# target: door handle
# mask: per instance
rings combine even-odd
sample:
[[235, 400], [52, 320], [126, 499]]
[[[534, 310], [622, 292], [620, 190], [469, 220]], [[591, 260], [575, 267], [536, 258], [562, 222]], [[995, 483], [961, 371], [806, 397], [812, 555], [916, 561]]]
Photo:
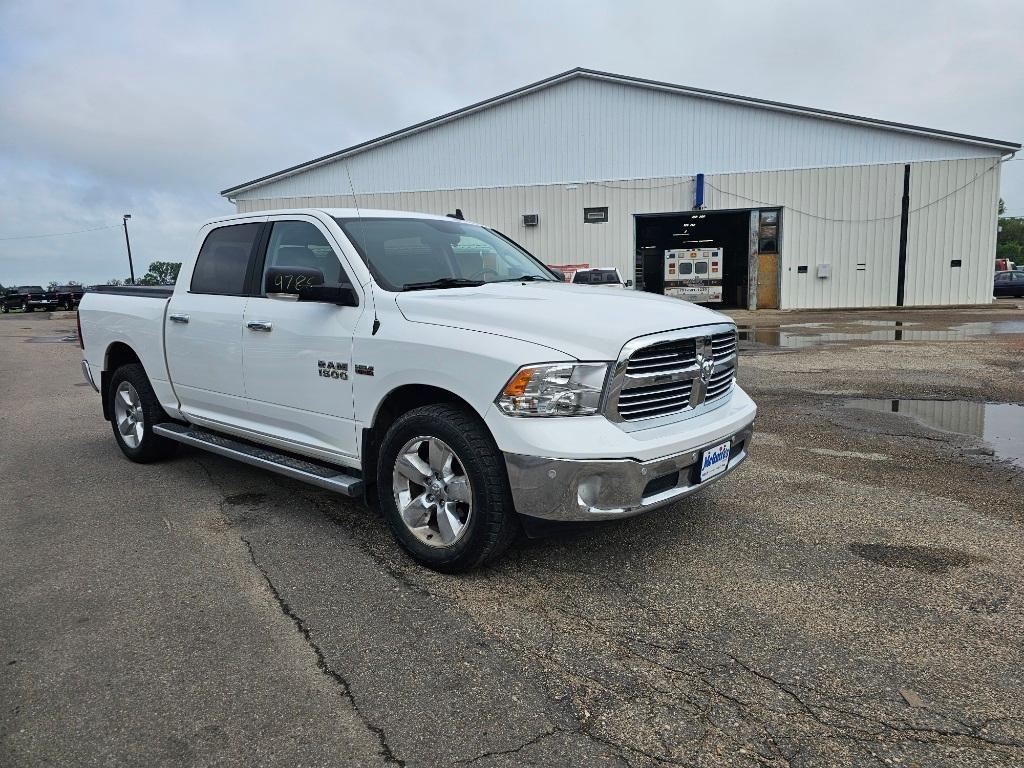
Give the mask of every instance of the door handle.
[[247, 328], [254, 331], [270, 332], [272, 329], [272, 322], [268, 321], [250, 321], [246, 323]]
[[169, 321], [182, 324], [187, 324], [190, 318], [188, 314], [175, 313], [169, 315]]

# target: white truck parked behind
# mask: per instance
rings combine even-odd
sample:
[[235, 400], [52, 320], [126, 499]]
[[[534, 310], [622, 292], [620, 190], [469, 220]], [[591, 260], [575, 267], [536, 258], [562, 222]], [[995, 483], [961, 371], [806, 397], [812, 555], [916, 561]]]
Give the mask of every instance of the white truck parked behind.
[[84, 376], [101, 395], [102, 409], [122, 452], [136, 463], [166, 458], [185, 443], [354, 497], [375, 487], [381, 508], [398, 542], [418, 561], [438, 570], [460, 572], [497, 556], [525, 522], [528, 533], [538, 520], [601, 520], [634, 515], [675, 501], [726, 475], [746, 458], [757, 407], [735, 382], [737, 337], [733, 322], [713, 311], [652, 294], [565, 284], [538, 260], [495, 230], [452, 218], [385, 211], [303, 209], [231, 216], [204, 224], [173, 288], [99, 288], [86, 294], [79, 311]]

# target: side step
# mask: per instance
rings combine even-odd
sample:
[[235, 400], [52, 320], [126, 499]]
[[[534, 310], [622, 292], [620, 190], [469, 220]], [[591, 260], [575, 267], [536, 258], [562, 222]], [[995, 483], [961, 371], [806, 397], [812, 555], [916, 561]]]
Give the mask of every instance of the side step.
[[163, 437], [220, 455], [307, 483], [352, 497], [362, 495], [364, 488], [363, 480], [343, 472], [341, 468], [279, 452], [273, 449], [230, 437], [194, 426], [169, 422], [154, 425], [153, 432]]

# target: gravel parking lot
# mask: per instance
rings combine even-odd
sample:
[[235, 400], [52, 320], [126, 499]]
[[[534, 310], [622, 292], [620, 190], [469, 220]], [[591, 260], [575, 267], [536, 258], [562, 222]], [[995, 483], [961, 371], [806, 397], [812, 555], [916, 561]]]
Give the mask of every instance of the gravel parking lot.
[[[811, 765], [1024, 766], [1024, 466], [1004, 458], [1023, 454], [1019, 414], [983, 403], [1024, 403], [1024, 309], [1007, 301], [989, 310], [735, 314], [744, 334], [739, 379], [760, 405], [751, 460], [727, 480], [671, 508], [626, 521], [585, 526], [548, 539], [523, 541], [493, 567], [459, 578], [427, 572], [402, 555], [374, 510], [346, 499], [190, 449], [167, 463], [139, 467], [122, 458], [99, 411], [99, 399], [80, 377], [73, 313], [0, 315], [0, 618], [0, 765], [522, 766]], [[912, 400], [946, 400], [939, 413]]]

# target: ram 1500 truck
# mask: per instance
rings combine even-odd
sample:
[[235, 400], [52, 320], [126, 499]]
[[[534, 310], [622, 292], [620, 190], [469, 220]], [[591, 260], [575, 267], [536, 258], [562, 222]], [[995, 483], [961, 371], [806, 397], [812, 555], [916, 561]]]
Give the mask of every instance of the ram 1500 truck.
[[85, 377], [101, 395], [102, 410], [125, 457], [140, 463], [168, 457], [181, 444], [197, 447], [348, 495], [376, 498], [397, 541], [417, 560], [440, 571], [460, 572], [497, 556], [520, 529], [537, 530], [545, 521], [607, 520], [641, 513], [678, 500], [725, 476], [747, 457], [757, 407], [737, 383], [737, 327], [721, 314], [678, 300], [634, 291], [565, 284], [539, 260], [494, 229], [451, 218], [389, 211], [303, 209], [234, 215], [204, 224], [173, 288], [100, 287], [87, 292], [78, 311]]

